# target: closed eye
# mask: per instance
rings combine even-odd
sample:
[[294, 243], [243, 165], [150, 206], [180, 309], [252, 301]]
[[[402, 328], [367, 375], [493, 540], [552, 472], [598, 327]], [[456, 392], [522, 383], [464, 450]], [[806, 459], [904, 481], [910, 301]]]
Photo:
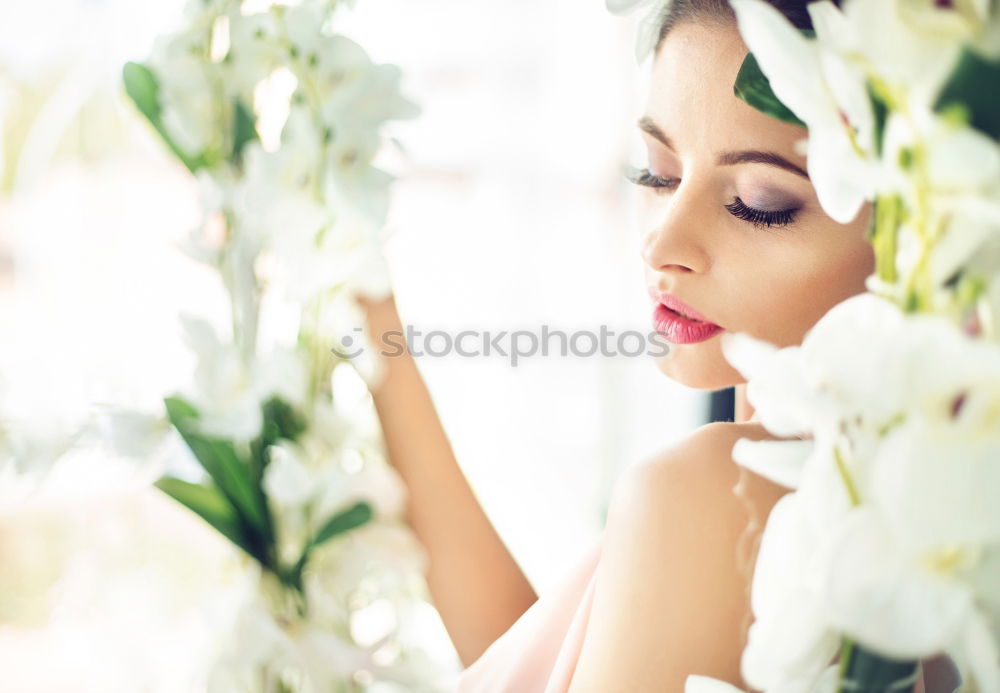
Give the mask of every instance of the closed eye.
[[[732, 202], [723, 206], [734, 216], [749, 223], [758, 228], [788, 225], [794, 221], [798, 209], [774, 210], [776, 211], [762, 210], [747, 205], [738, 197]], [[679, 178], [666, 178], [654, 174], [648, 169], [638, 169], [629, 167], [626, 172], [626, 178], [632, 183], [646, 187], [652, 188], [657, 192], [676, 189], [680, 182]]]
[[681, 180], [678, 178], [666, 178], [653, 174], [648, 168], [644, 169], [638, 169], [630, 166], [626, 171], [625, 175], [630, 182], [647, 187], [659, 189], [663, 188], [668, 189], [675, 189]]

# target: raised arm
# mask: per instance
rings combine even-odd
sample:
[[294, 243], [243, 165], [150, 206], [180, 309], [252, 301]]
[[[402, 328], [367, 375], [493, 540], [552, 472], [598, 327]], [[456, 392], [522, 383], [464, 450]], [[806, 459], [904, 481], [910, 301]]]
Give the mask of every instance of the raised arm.
[[[429, 568], [426, 576], [431, 595], [464, 667], [474, 662], [538, 597], [490, 522], [462, 472], [413, 357], [409, 353], [385, 358], [388, 374], [372, 392], [385, 440], [389, 460], [405, 482], [409, 495], [405, 518], [429, 554]], [[367, 329], [374, 345], [380, 344], [381, 336], [390, 331], [404, 332], [393, 297], [381, 302], [359, 301], [368, 311]], [[403, 344], [397, 336], [389, 344]]]

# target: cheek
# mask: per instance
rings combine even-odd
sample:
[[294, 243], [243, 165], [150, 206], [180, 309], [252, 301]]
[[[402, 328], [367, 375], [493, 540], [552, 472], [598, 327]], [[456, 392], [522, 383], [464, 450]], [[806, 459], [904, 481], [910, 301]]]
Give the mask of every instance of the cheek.
[[755, 280], [745, 282], [742, 302], [745, 311], [740, 328], [780, 346], [799, 344], [807, 331], [833, 306], [849, 297], [865, 291], [865, 280], [874, 270], [874, 254], [870, 244], [860, 235], [846, 228], [830, 229], [829, 233], [851, 233], [852, 241], [842, 238], [840, 243], [826, 243], [817, 248], [806, 245], [791, 245], [771, 261], [755, 263]]

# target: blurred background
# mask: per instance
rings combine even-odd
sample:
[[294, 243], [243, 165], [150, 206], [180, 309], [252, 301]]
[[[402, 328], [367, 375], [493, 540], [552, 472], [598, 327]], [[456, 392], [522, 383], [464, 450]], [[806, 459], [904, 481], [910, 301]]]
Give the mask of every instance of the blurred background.
[[[381, 166], [396, 175], [386, 249], [402, 319], [420, 330], [600, 330], [651, 330], [633, 211], [635, 192], [622, 175], [623, 164], [643, 165], [636, 121], [641, 114], [645, 74], [634, 58], [635, 20], [610, 16], [601, 0], [462, 0], [358, 0], [356, 10], [342, 14], [338, 30], [361, 43], [376, 62], [392, 62], [403, 68], [403, 92], [424, 110], [417, 120], [390, 123], [395, 144], [382, 153]], [[226, 309], [214, 277], [174, 248], [200, 217], [196, 181], [162, 147], [122, 93], [121, 70], [124, 61], [144, 59], [156, 34], [169, 26], [181, 8], [179, 0], [35, 0], [0, 5], [0, 349], [6, 406], [35, 417], [41, 440], [95, 402], [110, 401], [153, 407], [160, 392], [185, 378], [193, 363], [180, 339], [177, 312]], [[465, 472], [491, 519], [534, 585], [542, 594], [601, 530], [613, 485], [625, 467], [650, 458], [713, 415], [709, 394], [685, 389], [660, 374], [650, 357], [536, 356], [512, 365], [505, 357], [422, 357], [417, 360]], [[0, 551], [14, 551], [16, 534], [7, 522], [0, 530]], [[0, 620], [17, 612], [9, 595]]]

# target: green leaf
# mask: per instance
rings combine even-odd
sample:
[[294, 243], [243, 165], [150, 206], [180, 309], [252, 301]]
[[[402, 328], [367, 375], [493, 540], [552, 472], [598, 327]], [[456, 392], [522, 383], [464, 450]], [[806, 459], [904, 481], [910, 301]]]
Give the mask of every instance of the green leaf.
[[310, 548], [314, 548], [339, 535], [363, 525], [372, 519], [373, 513], [371, 506], [365, 502], [359, 502], [350, 508], [337, 514], [326, 522], [317, 532], [309, 544]]
[[[763, 113], [794, 125], [806, 127], [805, 123], [801, 120], [776, 97], [771, 88], [769, 81], [762, 71], [752, 53], [748, 53], [741, 66], [734, 84], [734, 92], [736, 96]], [[800, 28], [799, 32], [808, 38], [815, 38], [815, 31], [811, 29], [805, 29]]]
[[242, 160], [243, 150], [249, 142], [259, 140], [255, 125], [255, 119], [253, 114], [243, 103], [241, 99], [236, 99], [234, 104], [233, 143], [231, 155], [231, 161], [238, 165]]
[[965, 110], [971, 126], [987, 134], [996, 139], [1000, 139], [1000, 105], [997, 98], [997, 88], [1000, 83], [1000, 61], [992, 61], [981, 56], [968, 46], [964, 46], [955, 70], [940, 92], [934, 106], [934, 110], [943, 113], [950, 110], [953, 114]]
[[222, 492], [265, 547], [274, 542], [269, 513], [257, 483], [251, 477], [249, 465], [241, 460], [232, 442], [207, 436], [197, 431], [198, 412], [191, 404], [178, 397], [167, 397], [165, 402], [169, 419], [177, 429], [194, 455]]
[[303, 416], [292, 407], [275, 395], [262, 404], [262, 414], [263, 422], [261, 435], [251, 442], [252, 468], [251, 473], [256, 484], [260, 487], [262, 482], [264, 471], [269, 461], [268, 446], [275, 444], [279, 439], [295, 440], [306, 429], [307, 423]]
[[748, 53], [738, 73], [734, 86], [734, 92], [736, 96], [763, 113], [791, 124], [806, 127], [806, 124], [802, 121], [775, 96], [770, 86], [769, 81], [764, 75], [752, 53]]
[[156, 487], [197, 514], [228, 539], [255, 558], [253, 543], [247, 535], [237, 512], [217, 487], [193, 483], [165, 475], [154, 483]]
[[158, 95], [159, 91], [158, 81], [153, 73], [147, 66], [133, 62], [127, 62], [123, 68], [123, 79], [126, 91], [139, 110], [149, 121], [155, 125], [160, 122], [161, 108]]
[[365, 502], [359, 502], [346, 510], [339, 513], [328, 520], [318, 531], [305, 547], [299, 559], [293, 567], [279, 574], [282, 580], [287, 584], [302, 591], [302, 573], [313, 549], [333, 538], [363, 525], [372, 519], [373, 513], [371, 506]]
[[138, 109], [147, 119], [174, 155], [193, 173], [205, 164], [204, 156], [193, 157], [182, 151], [168, 132], [162, 121], [162, 108], [159, 96], [159, 83], [153, 71], [145, 65], [129, 61], [123, 66], [123, 80], [126, 92]]
[[285, 402], [277, 396], [273, 396], [263, 404], [263, 415], [264, 425], [260, 440], [265, 446], [272, 444], [280, 439], [296, 440], [305, 430], [308, 425], [304, 417], [290, 405]]
[[[249, 471], [258, 504], [267, 509], [267, 497], [263, 485], [264, 472], [270, 460], [268, 447], [281, 439], [295, 440], [305, 429], [307, 425], [303, 416], [292, 407], [275, 395], [262, 404], [262, 417], [263, 423], [260, 436], [250, 443], [250, 460]], [[273, 522], [270, 513], [265, 513], [265, 519], [268, 523], [267, 536], [274, 536]]]

